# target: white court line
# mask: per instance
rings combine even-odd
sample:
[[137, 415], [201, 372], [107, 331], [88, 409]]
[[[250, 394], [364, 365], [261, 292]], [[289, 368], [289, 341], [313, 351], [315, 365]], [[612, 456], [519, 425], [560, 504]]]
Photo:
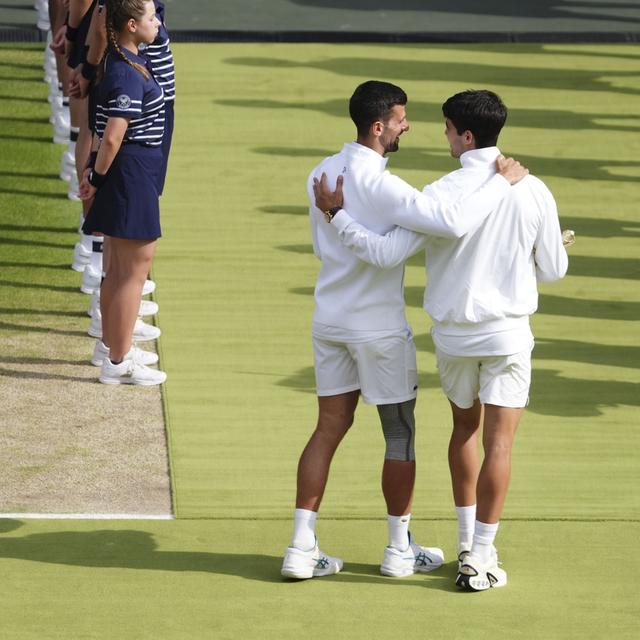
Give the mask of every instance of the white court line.
[[40, 513], [0, 513], [0, 519], [29, 519], [76, 520], [173, 520], [175, 516], [161, 514], [157, 515], [147, 514], [93, 514], [89, 513], [81, 514], [62, 514]]

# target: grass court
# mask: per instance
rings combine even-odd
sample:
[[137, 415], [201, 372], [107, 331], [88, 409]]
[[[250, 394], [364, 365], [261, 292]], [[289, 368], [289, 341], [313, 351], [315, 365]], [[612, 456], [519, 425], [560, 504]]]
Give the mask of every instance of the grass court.
[[[164, 393], [176, 520], [168, 522], [0, 520], [0, 562], [3, 635], [8, 638], [462, 638], [635, 638], [640, 607], [635, 586], [640, 515], [638, 450], [640, 265], [638, 254], [640, 153], [640, 51], [629, 45], [389, 45], [176, 44], [177, 88], [175, 144], [162, 206], [163, 233], [153, 273], [158, 285], [161, 365], [169, 376]], [[479, 594], [459, 594], [454, 586], [456, 529], [446, 459], [450, 422], [448, 405], [439, 388], [428, 320], [421, 307], [424, 273], [420, 255], [408, 263], [405, 282], [408, 318], [416, 336], [421, 387], [417, 408], [418, 473], [412, 530], [419, 542], [444, 548], [447, 564], [434, 574], [393, 581], [377, 573], [387, 535], [378, 478], [384, 446], [375, 409], [361, 405], [353, 428], [336, 455], [317, 530], [323, 549], [344, 559], [346, 568], [337, 576], [298, 583], [281, 581], [280, 559], [290, 537], [297, 459], [316, 418], [310, 332], [316, 264], [308, 232], [305, 180], [310, 168], [354, 138], [346, 102], [357, 84], [370, 78], [392, 81], [406, 89], [411, 128], [388, 167], [418, 188], [456, 167], [446, 148], [440, 106], [447, 97], [466, 88], [489, 88], [499, 93], [511, 111], [499, 145], [547, 183], [557, 199], [562, 227], [577, 231], [566, 279], [540, 288], [540, 310], [532, 320], [536, 343], [531, 401], [516, 438], [512, 483], [497, 542], [510, 581], [507, 588]], [[42, 47], [1, 45], [0, 136], [5, 152], [0, 157], [0, 340], [13, 346], [36, 325], [43, 334], [77, 320], [73, 314], [86, 300], [75, 293], [77, 273], [45, 267], [71, 259], [77, 208], [66, 201], [64, 183], [54, 180], [61, 148], [51, 144], [45, 86], [41, 80]], [[0, 386], [13, 374], [3, 359]], [[43, 306], [61, 313], [40, 317]], [[64, 344], [53, 356], [65, 359]]]

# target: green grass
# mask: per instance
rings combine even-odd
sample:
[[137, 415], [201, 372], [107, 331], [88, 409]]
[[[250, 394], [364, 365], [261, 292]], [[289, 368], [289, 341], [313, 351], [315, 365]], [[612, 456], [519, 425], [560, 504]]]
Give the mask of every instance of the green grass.
[[[169, 374], [166, 392], [178, 520], [170, 523], [0, 522], [3, 628], [14, 638], [329, 638], [456, 638], [468, 633], [459, 622], [472, 624], [477, 638], [633, 638], [639, 607], [630, 578], [638, 567], [633, 550], [639, 533], [638, 406], [639, 217], [637, 213], [640, 143], [638, 49], [632, 46], [417, 46], [176, 45], [178, 84], [175, 144], [162, 209], [164, 234], [154, 268], [161, 313], [163, 365]], [[439, 104], [464, 87], [493, 88], [511, 109], [500, 148], [521, 159], [550, 186], [558, 202], [562, 224], [577, 231], [567, 279], [542, 288], [540, 310], [533, 322], [537, 341], [532, 399], [516, 440], [513, 480], [498, 541], [510, 582], [507, 589], [471, 596], [454, 592], [452, 563], [434, 575], [393, 582], [376, 573], [385, 540], [384, 507], [378, 487], [383, 444], [374, 409], [361, 406], [356, 423], [336, 457], [317, 532], [325, 549], [345, 558], [345, 572], [333, 578], [296, 584], [279, 581], [280, 556], [289, 539], [296, 461], [316, 418], [309, 332], [317, 262], [310, 251], [304, 182], [310, 167], [354, 136], [345, 103], [356, 84], [371, 77], [395, 81], [407, 89], [412, 130], [388, 166], [417, 187], [456, 167], [446, 153]], [[447, 404], [438, 387], [428, 321], [419, 305], [425, 274], [415, 260], [406, 268], [408, 315], [417, 337], [422, 386], [418, 404], [418, 480], [413, 531], [426, 544], [439, 544], [452, 559], [455, 537], [445, 452], [450, 420]], [[60, 148], [5, 136], [49, 136], [47, 125], [2, 120], [4, 143], [16, 145], [1, 157], [4, 189], [64, 193], [61, 183], [23, 175], [56, 172]], [[39, 238], [33, 225], [73, 230], [77, 218], [65, 201], [5, 192], [2, 196], [2, 237]], [[37, 300], [56, 311], [78, 308], [55, 290], [15, 287], [0, 292], [3, 308], [33, 308]], [[1, 117], [47, 119], [44, 85], [19, 81], [2, 89], [38, 102], [16, 100]], [[52, 264], [67, 262], [69, 249], [1, 243], [2, 262], [40, 262], [45, 248]], [[2, 49], [2, 61], [40, 62], [35, 50]], [[38, 266], [6, 278], [26, 283], [48, 269]], [[66, 287], [73, 274], [54, 271], [53, 285]], [[28, 314], [7, 321], [31, 326]], [[74, 242], [65, 230], [59, 244]]]

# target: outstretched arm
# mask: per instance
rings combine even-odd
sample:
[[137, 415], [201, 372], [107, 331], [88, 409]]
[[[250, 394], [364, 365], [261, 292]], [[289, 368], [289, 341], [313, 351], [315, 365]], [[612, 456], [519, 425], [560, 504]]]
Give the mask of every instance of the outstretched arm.
[[[331, 218], [330, 222], [338, 232], [338, 236], [343, 245], [354, 253], [360, 259], [379, 268], [386, 269], [394, 268], [419, 251], [426, 245], [426, 239], [424, 235], [399, 227], [395, 228], [386, 235], [381, 235], [374, 232], [361, 225], [351, 218], [346, 210], [342, 209]], [[327, 182], [327, 178], [324, 173], [321, 179], [313, 178], [313, 189], [316, 205], [322, 211], [330, 210], [343, 200], [342, 188], [344, 179], [342, 175], [338, 176], [336, 184], [336, 191], [332, 193]], [[317, 216], [312, 217], [318, 225]]]
[[528, 174], [528, 170], [520, 165], [517, 161], [500, 156], [496, 162], [497, 173], [478, 189], [453, 203], [441, 201], [431, 193], [423, 193], [413, 188], [398, 177], [385, 172], [373, 186], [371, 198], [383, 210], [388, 212], [390, 222], [418, 232], [441, 237], [459, 238], [478, 226], [499, 204], [509, 191], [510, 187]]

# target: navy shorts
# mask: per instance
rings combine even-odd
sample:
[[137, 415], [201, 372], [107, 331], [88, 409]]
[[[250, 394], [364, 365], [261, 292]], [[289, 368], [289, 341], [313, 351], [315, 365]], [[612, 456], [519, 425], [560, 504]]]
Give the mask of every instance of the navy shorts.
[[165, 114], [164, 131], [162, 143], [162, 148], [163, 158], [161, 170], [159, 177], [158, 190], [160, 195], [162, 195], [166, 177], [168, 162], [171, 146], [174, 124], [174, 101], [173, 100], [165, 102]]
[[163, 160], [162, 147], [147, 147], [137, 144], [123, 144], [120, 149], [106, 175], [105, 182], [97, 192], [83, 225], [83, 232], [89, 236], [95, 232], [124, 239], [151, 240], [161, 237], [158, 191], [159, 176]]

